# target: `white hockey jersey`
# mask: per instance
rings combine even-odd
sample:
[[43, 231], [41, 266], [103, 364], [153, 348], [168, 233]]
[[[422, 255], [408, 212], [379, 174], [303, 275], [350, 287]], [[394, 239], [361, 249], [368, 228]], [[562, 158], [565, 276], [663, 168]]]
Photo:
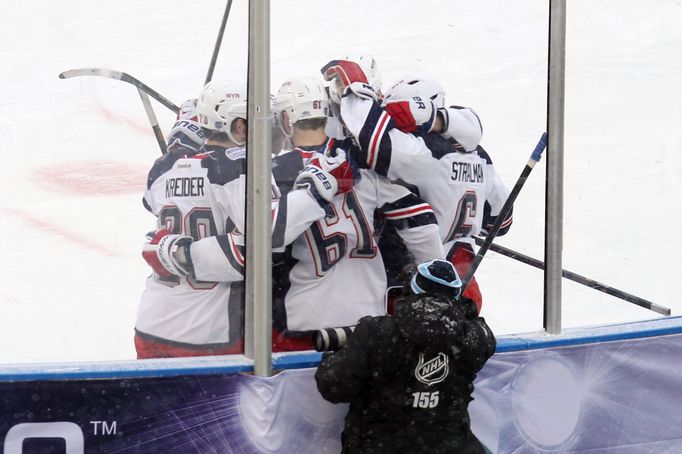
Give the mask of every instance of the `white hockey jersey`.
[[[477, 146], [474, 151], [466, 152], [462, 146], [454, 140], [447, 140], [436, 133], [421, 137], [401, 132], [395, 127], [389, 114], [374, 102], [351, 95], [343, 98], [341, 104], [341, 114], [347, 128], [360, 144], [361, 152], [354, 157], [365, 166], [392, 180], [399, 180], [413, 187], [420, 197], [432, 206], [439, 225], [441, 239], [448, 254], [455, 242], [474, 244], [473, 236], [492, 225], [508, 197], [509, 192], [496, 171], [490, 158], [482, 147]], [[503, 223], [498, 235], [505, 234], [512, 222], [511, 212]], [[462, 127], [481, 127], [463, 122]], [[475, 137], [478, 133], [470, 133], [467, 137]]]
[[[386, 274], [381, 254], [377, 246], [374, 229], [374, 212], [382, 214], [388, 222], [393, 223], [417, 262], [444, 256], [432, 208], [408, 190], [373, 172], [362, 170], [360, 179], [349, 193], [336, 195], [332, 204], [333, 214], [312, 224], [292, 245], [288, 265], [282, 270], [288, 279], [285, 288], [283, 315], [286, 320], [278, 323], [289, 331], [302, 332], [324, 328], [354, 325], [364, 315], [385, 315]], [[309, 149], [297, 149], [276, 159], [273, 169], [280, 189], [285, 192], [296, 171], [286, 171], [286, 167], [295, 169], [314, 156]], [[319, 151], [326, 151], [337, 146], [332, 138]]]
[[[148, 185], [143, 200], [146, 207], [158, 217], [158, 228], [165, 227], [173, 233], [187, 235], [195, 239], [191, 246], [194, 274], [187, 277], [162, 278], [154, 273], [147, 280], [138, 311], [136, 330], [140, 335], [182, 346], [221, 347], [241, 337], [242, 323], [244, 254], [243, 239], [245, 208], [245, 151], [243, 147], [227, 149], [220, 147], [207, 147], [206, 153], [187, 156], [180, 152], [169, 153], [157, 161], [149, 174]], [[293, 240], [314, 221], [324, 216], [324, 210], [304, 191], [295, 191], [287, 195], [287, 203], [282, 203], [273, 179], [273, 246], [282, 248]], [[280, 212], [283, 205], [286, 212]]]

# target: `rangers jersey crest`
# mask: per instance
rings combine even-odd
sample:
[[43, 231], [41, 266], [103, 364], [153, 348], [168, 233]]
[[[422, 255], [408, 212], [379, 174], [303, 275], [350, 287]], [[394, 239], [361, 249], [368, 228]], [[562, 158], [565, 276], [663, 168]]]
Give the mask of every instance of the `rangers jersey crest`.
[[439, 353], [436, 357], [426, 361], [423, 353], [420, 353], [418, 363], [414, 373], [417, 380], [429, 386], [439, 383], [445, 380], [449, 373], [448, 356], [444, 353]]

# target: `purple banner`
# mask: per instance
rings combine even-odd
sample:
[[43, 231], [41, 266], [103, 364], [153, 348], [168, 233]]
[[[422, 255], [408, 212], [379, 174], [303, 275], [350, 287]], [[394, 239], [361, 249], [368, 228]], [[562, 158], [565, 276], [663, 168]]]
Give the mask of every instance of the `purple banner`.
[[[36, 453], [221, 453], [340, 453], [340, 435], [347, 406], [327, 403], [316, 392], [312, 369], [287, 370], [267, 379], [243, 374], [181, 376], [161, 378], [67, 380], [0, 382], [0, 444], [5, 454]], [[498, 353], [489, 360], [476, 382], [475, 398], [470, 407], [473, 431], [494, 453], [578, 452], [601, 453], [682, 453], [682, 370], [678, 364], [682, 353], [682, 333], [662, 336]]]
[[479, 375], [476, 385], [475, 399], [470, 406], [473, 431], [486, 446], [496, 453], [578, 452], [601, 453], [682, 453], [682, 371], [679, 360], [682, 355], [682, 334], [512, 352], [494, 355]]
[[340, 433], [346, 408], [326, 403], [316, 392], [311, 369], [286, 372], [267, 379], [246, 375], [189, 376], [161, 378], [0, 383], [0, 441], [4, 454], [35, 453], [204, 453], [239, 454], [273, 452], [294, 452], [299, 453], [340, 452]]

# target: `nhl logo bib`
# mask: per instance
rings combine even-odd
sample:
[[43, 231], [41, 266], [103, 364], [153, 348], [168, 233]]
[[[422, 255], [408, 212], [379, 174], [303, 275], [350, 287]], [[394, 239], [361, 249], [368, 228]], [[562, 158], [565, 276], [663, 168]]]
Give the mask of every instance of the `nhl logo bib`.
[[419, 361], [415, 370], [415, 376], [417, 380], [429, 386], [442, 382], [447, 376], [449, 372], [448, 361], [448, 357], [445, 353], [440, 353], [434, 358], [425, 361], [424, 353], [420, 353], [419, 357]]

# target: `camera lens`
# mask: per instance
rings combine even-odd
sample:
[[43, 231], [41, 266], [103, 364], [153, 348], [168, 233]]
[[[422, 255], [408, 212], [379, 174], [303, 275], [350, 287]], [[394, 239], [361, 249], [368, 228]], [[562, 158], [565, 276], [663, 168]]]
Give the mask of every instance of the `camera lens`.
[[315, 350], [319, 352], [328, 351], [336, 351], [346, 344], [348, 338], [355, 328], [353, 325], [348, 327], [330, 328], [316, 331], [314, 335], [314, 342]]

